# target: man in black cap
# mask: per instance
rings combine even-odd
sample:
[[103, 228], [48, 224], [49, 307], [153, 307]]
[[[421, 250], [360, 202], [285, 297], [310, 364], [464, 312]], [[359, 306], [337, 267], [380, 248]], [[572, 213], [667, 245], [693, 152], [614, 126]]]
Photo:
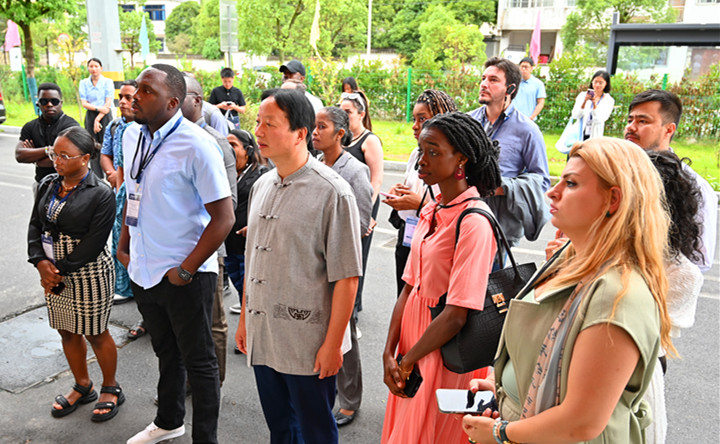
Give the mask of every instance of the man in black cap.
[[[291, 79], [300, 81], [304, 83], [306, 72], [304, 65], [299, 60], [292, 60], [278, 68], [283, 75], [283, 83]], [[305, 90], [305, 96], [310, 102], [313, 108], [316, 113], [324, 107], [323, 102], [317, 97]]]

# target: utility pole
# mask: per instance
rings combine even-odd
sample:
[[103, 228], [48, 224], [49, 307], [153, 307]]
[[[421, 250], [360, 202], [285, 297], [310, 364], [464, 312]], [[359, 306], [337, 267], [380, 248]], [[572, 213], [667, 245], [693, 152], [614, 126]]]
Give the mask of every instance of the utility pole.
[[372, 18], [372, 0], [368, 0], [368, 15], [367, 38], [367, 44], [366, 55], [369, 56], [371, 55], [371, 40]]
[[86, 0], [88, 32], [91, 54], [103, 62], [103, 75], [113, 80], [115, 84], [115, 90], [119, 89], [119, 83], [124, 80], [123, 61], [117, 0]]

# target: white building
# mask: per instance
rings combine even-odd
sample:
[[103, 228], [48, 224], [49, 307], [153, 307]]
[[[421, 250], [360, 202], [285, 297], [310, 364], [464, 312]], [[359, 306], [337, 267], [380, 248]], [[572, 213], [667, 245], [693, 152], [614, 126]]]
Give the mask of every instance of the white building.
[[[499, 0], [498, 5], [497, 37], [498, 43], [494, 53], [515, 61], [524, 56], [531, 40], [538, 13], [540, 13], [541, 39], [540, 62], [545, 63], [560, 55], [563, 49], [560, 31], [568, 16], [575, 8], [576, 0]], [[693, 71], [701, 65], [705, 66], [720, 61], [720, 55], [717, 48], [703, 48], [669, 47], [655, 68], [666, 67], [671, 79], [679, 79], [687, 66]], [[676, 12], [677, 23], [693, 24], [708, 23], [720, 23], [720, 0], [668, 0]]]
[[[187, 1], [193, 1], [199, 4], [199, 0], [148, 0], [143, 7], [143, 10], [148, 13], [153, 24], [154, 31], [156, 38], [161, 44], [161, 48], [159, 52], [165, 54], [169, 53], [166, 43], [165, 28], [165, 22], [174, 8], [180, 4]], [[125, 12], [135, 11], [138, 7], [135, 3], [129, 2], [119, 5]]]

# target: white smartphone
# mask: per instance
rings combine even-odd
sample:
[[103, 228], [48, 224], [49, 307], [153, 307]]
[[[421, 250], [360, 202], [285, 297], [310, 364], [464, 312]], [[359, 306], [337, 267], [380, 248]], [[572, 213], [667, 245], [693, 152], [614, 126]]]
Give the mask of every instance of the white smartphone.
[[400, 197], [400, 196], [395, 195], [383, 192], [379, 192], [379, 194], [389, 199], [392, 199]]
[[436, 396], [439, 410], [443, 413], [456, 414], [480, 414], [488, 408], [494, 409], [494, 395], [492, 391], [479, 391], [473, 394], [470, 390], [454, 389], [436, 389]]

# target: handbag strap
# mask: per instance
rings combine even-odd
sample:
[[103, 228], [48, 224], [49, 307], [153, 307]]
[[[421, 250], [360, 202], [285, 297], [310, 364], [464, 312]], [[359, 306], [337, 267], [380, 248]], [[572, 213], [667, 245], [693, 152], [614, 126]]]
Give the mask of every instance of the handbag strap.
[[498, 247], [497, 255], [501, 266], [503, 263], [502, 257], [503, 259], [502, 251], [506, 252], [514, 270], [517, 276], [519, 272], [517, 265], [509, 244], [501, 227], [492, 213], [477, 207], [471, 207], [464, 210], [459, 217], [456, 227], [455, 247], [456, 246], [460, 235], [460, 229], [462, 220], [467, 216], [474, 213], [482, 215], [490, 222], [495, 240]]

